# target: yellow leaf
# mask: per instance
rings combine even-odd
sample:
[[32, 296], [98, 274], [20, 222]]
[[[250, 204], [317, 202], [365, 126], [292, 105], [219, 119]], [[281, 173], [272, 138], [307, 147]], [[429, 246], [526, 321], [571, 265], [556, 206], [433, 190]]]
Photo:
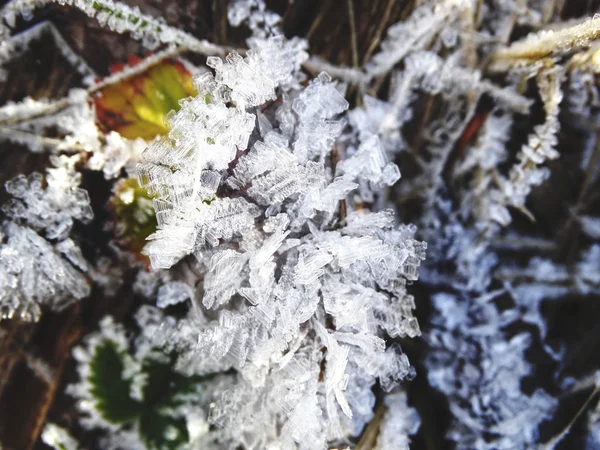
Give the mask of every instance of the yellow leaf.
[[177, 111], [180, 107], [179, 100], [197, 94], [191, 82], [191, 75], [182, 64], [174, 60], [165, 60], [138, 75], [131, 77], [102, 89], [94, 99], [97, 117], [101, 127], [105, 131], [116, 131], [124, 137], [129, 139], [142, 138], [147, 140], [159, 135], [165, 135], [168, 130], [163, 121], [164, 116], [171, 110]]

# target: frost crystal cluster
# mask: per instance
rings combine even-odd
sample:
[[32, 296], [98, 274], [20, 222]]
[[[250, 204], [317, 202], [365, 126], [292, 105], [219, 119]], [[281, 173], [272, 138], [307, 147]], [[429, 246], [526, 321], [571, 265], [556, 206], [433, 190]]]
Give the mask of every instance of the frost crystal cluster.
[[6, 183], [7, 192], [14, 197], [1, 208], [8, 219], [2, 223], [0, 231], [0, 318], [10, 318], [16, 315], [25, 320], [38, 320], [41, 314], [40, 306], [46, 304], [57, 310], [89, 295], [90, 286], [86, 278], [87, 264], [78, 245], [68, 236], [75, 220], [86, 222], [93, 217], [87, 192], [79, 187], [80, 174], [73, 169], [77, 158], [54, 157], [55, 168], [48, 169], [46, 179], [36, 172], [27, 177], [20, 175]]
[[[170, 133], [147, 148], [138, 169], [140, 184], [153, 196], [159, 226], [145, 250], [155, 268], [166, 269], [191, 254], [194, 273], [203, 278], [203, 290], [181, 295], [182, 285], [164, 285], [158, 294], [161, 304], [173, 304], [191, 296], [203, 313], [186, 319], [204, 322], [198, 329], [197, 344], [181, 356], [193, 362], [193, 371], [208, 372], [216, 360], [221, 370], [231, 367], [239, 370], [238, 384], [223, 394], [211, 411], [211, 421], [228, 431], [228, 445], [243, 444], [248, 448], [292, 448], [323, 448], [328, 441], [339, 441], [358, 433], [372, 417], [375, 398], [370, 389], [378, 379], [387, 392], [412, 371], [399, 347], [386, 345], [385, 336], [417, 336], [420, 332], [413, 314], [414, 300], [406, 291], [406, 282], [415, 280], [426, 245], [414, 239], [415, 227], [395, 225], [392, 210], [370, 211], [364, 205], [363, 192], [371, 200], [381, 188], [391, 185], [399, 179], [398, 166], [388, 161], [379, 140], [375, 136], [356, 147], [338, 148], [336, 142], [344, 125], [341, 115], [349, 107], [337, 84], [323, 73], [303, 87], [298, 69], [307, 56], [300, 41], [252, 39], [247, 57], [232, 54], [225, 61], [215, 58], [208, 60], [216, 75], [205, 74], [195, 80], [199, 96], [184, 102], [180, 112], [169, 117]], [[335, 157], [341, 160], [334, 166], [330, 161]]]

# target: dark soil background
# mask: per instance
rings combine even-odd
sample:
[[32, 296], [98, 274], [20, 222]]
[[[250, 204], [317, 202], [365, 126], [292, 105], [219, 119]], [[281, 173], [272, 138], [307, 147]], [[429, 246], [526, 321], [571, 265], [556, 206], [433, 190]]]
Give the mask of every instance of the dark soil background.
[[[0, 447], [9, 450], [44, 449], [38, 437], [46, 420], [77, 429], [77, 411], [71, 398], [64, 393], [65, 386], [76, 380], [75, 366], [70, 356], [71, 350], [87, 332], [95, 329], [101, 317], [109, 313], [118, 320], [127, 320], [142, 301], [130, 291], [134, 273], [126, 273], [117, 296], [106, 298], [100, 291], [60, 313], [45, 312], [39, 324], [28, 324], [13, 320], [0, 323]], [[288, 37], [299, 36], [308, 38], [311, 53], [338, 65], [363, 65], [377, 49], [389, 26], [407, 17], [414, 8], [414, 1], [390, 0], [267, 0], [268, 6], [283, 17], [283, 30]], [[535, 232], [561, 244], [560, 261], [568, 261], [582, 243], [577, 231], [564, 226], [569, 209], [576, 201], [582, 182], [578, 158], [567, 156], [580, 150], [582, 142], [580, 128], [563, 126], [559, 149], [567, 155], [550, 165], [554, 175], [544, 186], [533, 193], [529, 205], [538, 217]], [[100, 74], [107, 74], [111, 63], [125, 62], [129, 55], [144, 56], [145, 50], [129, 37], [112, 33], [72, 8], [49, 6], [39, 10], [32, 21], [18, 25], [21, 30], [41, 21], [51, 21], [71, 46]], [[0, 85], [0, 104], [30, 96], [34, 98], [59, 98], [82, 80], [60, 54], [51, 39], [42, 39], [33, 43], [23, 56], [9, 63], [9, 79]], [[570, 370], [575, 377], [600, 369], [600, 299], [570, 298], [549, 304], [547, 311], [551, 340], [566, 346]], [[247, 31], [229, 27], [226, 16], [227, 1], [209, 0], [126, 1], [140, 6], [144, 12], [165, 18], [169, 24], [179, 26], [199, 37], [235, 47], [243, 47]], [[423, 422], [411, 448], [433, 450], [452, 448], [443, 436], [451, 420], [446, 398], [429, 386], [423, 362], [428, 347], [423, 339], [403, 340], [401, 345], [418, 371], [416, 378], [407, 384], [410, 401], [418, 410]], [[82, 188], [88, 189], [96, 216], [93, 223], [75, 228], [75, 236], [90, 260], [112, 255], [107, 246], [111, 236], [103, 225], [108, 217], [105, 207], [111, 188], [100, 173], [84, 172]], [[0, 185], [18, 174], [44, 170], [48, 163], [47, 155], [29, 153], [25, 148], [0, 142]], [[542, 433], [547, 438], [559, 432], [575, 415], [590, 393], [586, 391], [564, 399], [554, 420], [544, 425]], [[600, 1], [557, 1], [563, 7], [555, 9], [554, 20], [580, 17], [598, 10]], [[552, 374], [555, 369], [542, 351], [536, 352], [535, 346], [528, 356], [537, 366], [535, 384], [552, 388]], [[416, 283], [411, 289], [417, 300], [417, 316], [425, 334], [431, 308], [428, 289]], [[577, 420], [560, 449], [582, 449], [585, 432], [584, 420]], [[600, 213], [598, 185], [591, 189], [590, 208]], [[42, 361], [47, 367], [44, 380], [30, 368], [35, 361]], [[93, 448], [93, 437], [82, 432], [78, 436], [86, 448]], [[402, 205], [403, 221], [414, 219], [415, 215], [407, 205]], [[514, 39], [520, 38], [531, 30], [515, 28]], [[531, 224], [515, 220], [514, 227], [532, 228]], [[0, 191], [0, 205], [8, 199], [3, 187]], [[419, 135], [406, 137], [418, 146]], [[357, 40], [352, 40], [351, 23], [355, 26]], [[408, 167], [400, 160], [402, 175]], [[595, 406], [596, 398], [588, 407]]]

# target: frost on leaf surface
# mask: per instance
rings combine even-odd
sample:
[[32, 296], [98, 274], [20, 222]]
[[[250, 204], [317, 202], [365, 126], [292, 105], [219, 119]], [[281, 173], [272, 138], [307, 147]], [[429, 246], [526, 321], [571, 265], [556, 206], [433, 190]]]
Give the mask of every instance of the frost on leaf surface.
[[[134, 339], [129, 339], [124, 328], [107, 315], [101, 322], [99, 331], [88, 336], [83, 346], [75, 348], [74, 355], [77, 362], [80, 381], [67, 387], [67, 392], [78, 400], [79, 407], [84, 416], [82, 423], [85, 428], [107, 430], [110, 434], [102, 441], [102, 448], [115, 449], [179, 449], [189, 444], [191, 438], [197, 438], [199, 433], [190, 433], [197, 424], [192, 422], [205, 419], [207, 415], [203, 411], [213, 396], [209, 393], [218, 386], [211, 384], [212, 375], [184, 375], [173, 366], [174, 354], [165, 352], [151, 343], [143, 333]], [[138, 325], [143, 326], [161, 313], [150, 307], [143, 307], [137, 314]]]

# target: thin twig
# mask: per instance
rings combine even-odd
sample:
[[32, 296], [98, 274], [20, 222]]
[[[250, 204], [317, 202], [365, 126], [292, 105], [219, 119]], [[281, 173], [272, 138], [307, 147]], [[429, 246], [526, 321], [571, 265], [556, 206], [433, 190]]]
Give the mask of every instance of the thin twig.
[[348, 14], [349, 21], [350, 25], [351, 38], [352, 60], [352, 64], [355, 68], [359, 66], [358, 43], [354, 10], [354, 5], [353, 0], [347, 0]]
[[[335, 175], [337, 165], [341, 159], [337, 145], [334, 145], [331, 154], [331, 160], [332, 170]], [[339, 202], [339, 223], [344, 224], [347, 216], [347, 204], [345, 199], [341, 199]]]
[[582, 206], [586, 195], [592, 182], [595, 172], [596, 167], [600, 159], [600, 132], [596, 137], [596, 144], [587, 166], [585, 175], [580, 192], [579, 193], [575, 207], [578, 211]]
[[600, 159], [600, 133], [596, 133], [596, 143], [594, 149], [587, 166], [583, 182], [573, 209], [566, 223], [563, 228], [562, 235], [563, 236], [561, 244], [558, 248], [564, 249], [567, 244], [567, 238], [570, 238], [569, 233], [579, 215], [580, 212], [583, 207], [587, 193], [592, 182], [594, 175], [595, 169]]
[[368, 48], [364, 56], [363, 61], [363, 65], [366, 65], [370, 59], [372, 55], [379, 45], [381, 41], [381, 38], [388, 24], [392, 9], [395, 2], [389, 0], [383, 16], [380, 21], [375, 33], [374, 37], [371, 39], [371, 43]]
[[593, 390], [584, 403], [572, 419], [562, 431], [558, 435], [554, 436], [551, 440], [544, 444], [539, 447], [539, 450], [550, 450], [554, 449], [557, 444], [567, 435], [574, 424], [587, 408], [593, 398], [598, 392], [598, 386], [595, 386]]
[[310, 28], [305, 37], [305, 38], [309, 42], [311, 37], [321, 23], [325, 15], [328, 11], [332, 3], [332, 0], [327, 0], [325, 4], [320, 8], [319, 13], [312, 23]]
[[5, 140], [17, 142], [35, 142], [43, 148], [59, 149], [63, 151], [82, 152], [87, 151], [84, 147], [78, 144], [72, 144], [66, 145], [64, 140], [40, 136], [20, 130], [4, 127], [0, 127], [0, 140]]
[[382, 421], [385, 416], [385, 413], [387, 409], [386, 405], [382, 402], [377, 408], [374, 416], [367, 426], [354, 450], [369, 450], [375, 448], [380, 431]]
[[549, 0], [543, 12], [542, 24], [545, 25], [549, 23], [552, 18], [552, 15], [553, 17], [556, 6], [556, 0]]
[[223, 13], [224, 9], [226, 12], [227, 5], [220, 0], [212, 0], [212, 8], [214, 24], [214, 31], [213, 33], [216, 44], [223, 44], [227, 42], [227, 13]]

